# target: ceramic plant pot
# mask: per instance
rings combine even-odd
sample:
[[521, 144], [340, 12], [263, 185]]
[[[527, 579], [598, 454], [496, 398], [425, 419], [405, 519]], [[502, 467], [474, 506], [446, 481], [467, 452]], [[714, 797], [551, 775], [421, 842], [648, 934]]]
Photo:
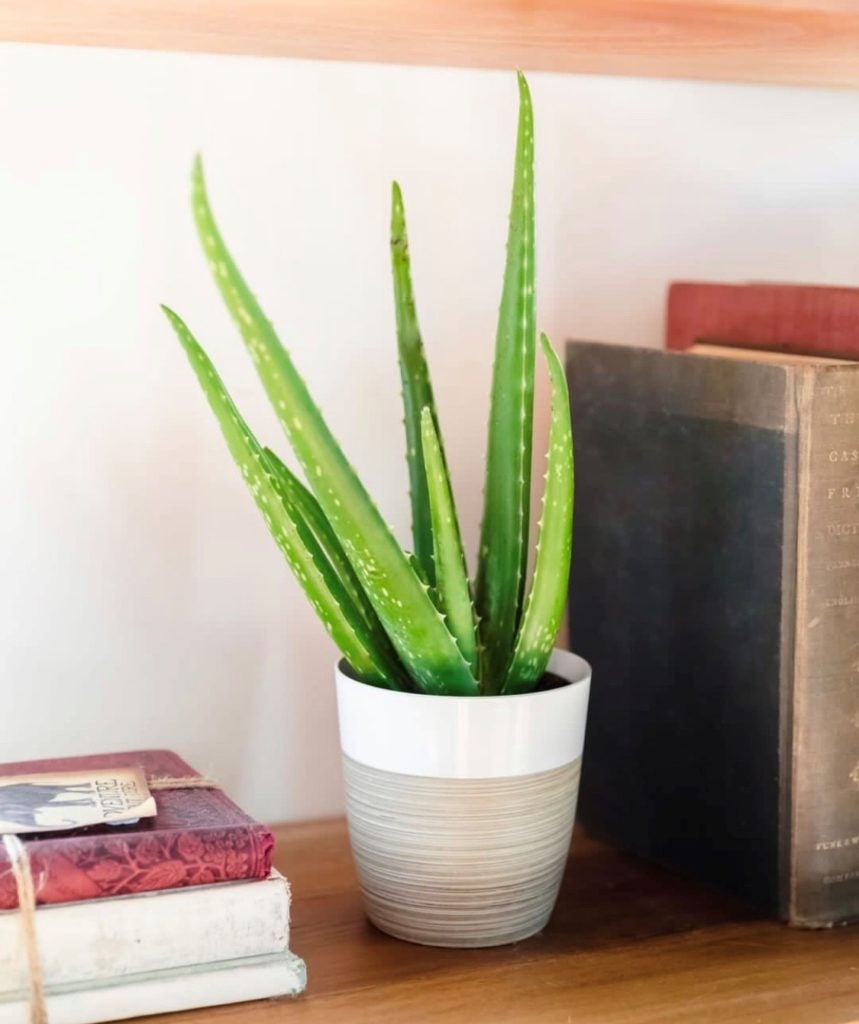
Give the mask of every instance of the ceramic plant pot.
[[337, 670], [337, 696], [350, 838], [368, 915], [376, 926], [395, 937], [422, 944], [455, 947], [478, 947], [505, 944], [528, 937], [544, 928], [554, 907], [566, 861], [577, 800], [590, 680], [588, 663], [570, 652], [554, 651], [548, 670], [565, 684], [530, 694], [487, 697], [432, 696], [397, 692], [370, 686], [349, 677], [342, 661]]

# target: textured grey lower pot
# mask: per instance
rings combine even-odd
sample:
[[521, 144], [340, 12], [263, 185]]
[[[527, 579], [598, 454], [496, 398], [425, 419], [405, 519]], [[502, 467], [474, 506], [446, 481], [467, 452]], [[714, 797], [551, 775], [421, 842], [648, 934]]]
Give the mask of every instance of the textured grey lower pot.
[[552, 913], [563, 874], [575, 815], [591, 670], [579, 656], [556, 650], [548, 669], [565, 680], [565, 685], [531, 694], [491, 697], [448, 697], [401, 693], [368, 686], [346, 675], [342, 662], [337, 671], [338, 705], [350, 839], [369, 918], [380, 930], [414, 943], [452, 947], [483, 947], [518, 941], [542, 930]]

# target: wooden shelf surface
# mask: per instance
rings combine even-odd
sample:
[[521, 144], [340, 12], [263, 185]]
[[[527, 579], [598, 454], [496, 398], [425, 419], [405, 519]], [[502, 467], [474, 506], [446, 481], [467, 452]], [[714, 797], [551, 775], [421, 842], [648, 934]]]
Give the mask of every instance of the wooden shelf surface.
[[859, 85], [859, 5], [852, 0], [242, 0], [0, 0], [0, 40], [308, 58], [485, 67], [854, 87]]
[[491, 950], [457, 951], [414, 946], [380, 934], [365, 920], [342, 820], [279, 827], [276, 864], [292, 881], [294, 897], [292, 948], [307, 961], [309, 980], [307, 993], [298, 999], [245, 1004], [145, 1019], [150, 1024], [284, 1024], [314, 1022], [361, 1024], [462, 1024], [763, 1024], [844, 1024], [859, 1020], [859, 927], [803, 932], [757, 917], [746, 908], [711, 891], [577, 834], [556, 913], [544, 933], [523, 943]]

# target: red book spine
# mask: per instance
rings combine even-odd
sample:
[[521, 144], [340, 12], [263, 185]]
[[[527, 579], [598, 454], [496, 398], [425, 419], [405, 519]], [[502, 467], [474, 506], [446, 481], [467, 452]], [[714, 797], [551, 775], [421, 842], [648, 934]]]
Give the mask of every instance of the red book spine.
[[696, 282], [674, 282], [668, 290], [666, 325], [666, 345], [668, 349], [683, 350], [698, 342], [720, 343], [725, 345], [840, 358], [859, 358], [859, 288], [851, 288], [778, 284], [716, 284]]
[[[39, 904], [47, 904], [94, 899], [218, 882], [266, 878], [271, 868], [272, 835], [263, 825], [218, 829], [158, 830], [124, 836], [116, 828], [111, 835], [83, 836], [58, 843], [43, 839], [26, 841]], [[16, 889], [7, 860], [0, 855], [0, 911], [17, 907]]]

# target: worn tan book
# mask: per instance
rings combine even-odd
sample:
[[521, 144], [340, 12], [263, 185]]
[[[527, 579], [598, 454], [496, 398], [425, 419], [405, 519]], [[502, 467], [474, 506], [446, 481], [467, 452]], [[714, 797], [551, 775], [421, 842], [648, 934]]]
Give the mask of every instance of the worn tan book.
[[582, 820], [625, 846], [732, 890], [799, 925], [826, 926], [859, 918], [859, 362], [698, 346], [687, 354], [572, 342], [568, 354], [577, 460], [576, 534], [570, 608], [571, 645], [593, 663], [594, 675], [580, 805]]

